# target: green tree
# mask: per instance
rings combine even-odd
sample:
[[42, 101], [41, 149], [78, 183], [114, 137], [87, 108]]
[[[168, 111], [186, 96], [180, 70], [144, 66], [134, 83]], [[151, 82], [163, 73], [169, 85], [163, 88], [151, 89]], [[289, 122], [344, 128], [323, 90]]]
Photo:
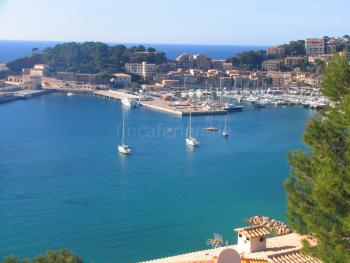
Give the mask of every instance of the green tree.
[[310, 121], [304, 134], [304, 141], [310, 148], [311, 152], [296, 151], [290, 154], [289, 160], [292, 167], [292, 171], [285, 184], [288, 200], [287, 218], [296, 231], [302, 234], [309, 235], [317, 240], [317, 245], [313, 247], [306, 241], [304, 241], [304, 251], [326, 262], [346, 263], [350, 261], [350, 143], [349, 139], [350, 129], [350, 66], [345, 58], [336, 55], [325, 68], [322, 84], [322, 92], [330, 100], [330, 106], [318, 114], [316, 118]]
[[305, 41], [303, 40], [299, 40], [295, 41], [292, 41], [287, 44], [280, 46], [283, 47], [285, 50], [285, 55], [290, 56], [295, 56], [304, 55], [306, 54], [305, 45]]
[[154, 48], [150, 47], [149, 50], [154, 50], [154, 53], [144, 53], [147, 49], [141, 45], [128, 48], [122, 45], [110, 46], [104, 43], [98, 42], [90, 42], [78, 43], [72, 42], [68, 43], [59, 44], [53, 47], [47, 48], [39, 53], [33, 53], [32, 56], [15, 60], [8, 63], [9, 68], [19, 74], [23, 67], [25, 68], [33, 67], [34, 64], [39, 64], [41, 63], [48, 64], [53, 72], [63, 71], [85, 73], [99, 73], [101, 72], [114, 73], [123, 69], [125, 63], [130, 62], [144, 62], [159, 64], [163, 63], [167, 61], [165, 53], [161, 52], [156, 52]]
[[266, 55], [266, 51], [260, 50], [258, 51], [247, 51], [240, 53], [235, 56], [228, 59], [227, 61], [232, 63], [234, 66], [250, 70], [259, 69], [261, 68], [261, 64], [263, 60], [264, 60]]
[[1, 262], [2, 263], [18, 263], [19, 261], [18, 262], [18, 257], [16, 256], [8, 256], [4, 258]]
[[32, 50], [32, 54], [37, 54], [39, 52], [39, 48], [33, 48]]
[[[60, 249], [62, 250], [52, 251], [47, 251], [44, 256], [40, 256], [34, 257], [36, 258], [32, 260], [28, 259], [23, 259], [22, 263], [83, 263], [82, 259], [75, 255], [71, 252], [65, 249]], [[19, 263], [18, 257], [16, 256], [9, 256], [4, 259], [1, 263]]]

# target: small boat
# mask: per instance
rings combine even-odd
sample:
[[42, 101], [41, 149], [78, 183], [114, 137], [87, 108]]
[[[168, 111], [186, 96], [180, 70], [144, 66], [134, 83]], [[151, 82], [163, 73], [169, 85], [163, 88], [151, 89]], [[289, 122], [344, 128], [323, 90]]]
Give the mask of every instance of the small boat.
[[126, 145], [125, 145], [124, 141], [125, 133], [125, 124], [124, 126], [125, 122], [125, 118], [124, 114], [125, 115], [123, 112], [123, 117], [122, 130], [122, 135], [121, 144], [119, 144], [117, 148], [118, 152], [119, 152], [126, 155], [130, 155], [131, 153], [132, 152], [130, 147]]
[[228, 112], [242, 112], [244, 107], [242, 106], [236, 106], [232, 104], [225, 104], [225, 105], [222, 109]]
[[225, 123], [224, 128], [222, 133], [223, 137], [227, 138], [230, 134], [227, 128], [227, 116], [225, 116]]
[[187, 129], [187, 134], [186, 143], [188, 146], [195, 147], [199, 146], [199, 142], [196, 138], [192, 137], [192, 124], [191, 117], [191, 113], [190, 111], [189, 120], [189, 127]]
[[215, 127], [207, 127], [206, 126], [205, 131], [211, 132], [219, 130]]
[[253, 106], [256, 108], [264, 108], [267, 106], [263, 103], [259, 102], [255, 101], [257, 102], [253, 102]]
[[67, 96], [73, 96], [75, 94], [71, 92], [69, 92], [68, 91]]
[[121, 101], [122, 104], [127, 107], [131, 108], [135, 108], [139, 106], [139, 101], [127, 98], [123, 98]]
[[205, 128], [205, 131], [212, 132], [217, 131], [217, 128], [215, 127], [213, 127], [212, 122], [212, 116], [210, 116], [210, 126]]

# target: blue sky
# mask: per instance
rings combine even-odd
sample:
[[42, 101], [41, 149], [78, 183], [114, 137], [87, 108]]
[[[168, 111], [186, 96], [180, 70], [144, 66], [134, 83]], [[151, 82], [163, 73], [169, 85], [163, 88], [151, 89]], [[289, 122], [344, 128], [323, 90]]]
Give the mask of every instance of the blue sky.
[[200, 0], [97, 0], [0, 0], [0, 39], [15, 40], [39, 40], [82, 41], [88, 40], [112, 42], [155, 43], [229, 44], [237, 44], [268, 45], [284, 43], [294, 39], [303, 39], [307, 37], [330, 36], [341, 36], [345, 34], [350, 34], [350, 7], [349, 0], [293, 0], [289, 1], [279, 0], [218, 0], [214, 1]]

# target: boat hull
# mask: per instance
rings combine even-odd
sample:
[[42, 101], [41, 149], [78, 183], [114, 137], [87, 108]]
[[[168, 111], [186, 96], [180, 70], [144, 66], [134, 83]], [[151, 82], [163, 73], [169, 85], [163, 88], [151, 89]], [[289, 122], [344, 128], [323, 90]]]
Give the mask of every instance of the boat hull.
[[198, 140], [197, 140], [194, 138], [187, 138], [186, 140], [186, 144], [189, 146], [193, 147], [197, 147], [199, 144]]
[[135, 100], [126, 99], [122, 99], [121, 101], [122, 105], [123, 105], [130, 108], [135, 108], [139, 106], [139, 102]]
[[118, 145], [117, 149], [118, 151], [119, 152], [126, 155], [130, 155], [131, 154], [131, 150], [128, 146], [122, 145]]
[[242, 112], [244, 107], [242, 106], [234, 106], [230, 107], [223, 107], [223, 111], [224, 110], [228, 112]]

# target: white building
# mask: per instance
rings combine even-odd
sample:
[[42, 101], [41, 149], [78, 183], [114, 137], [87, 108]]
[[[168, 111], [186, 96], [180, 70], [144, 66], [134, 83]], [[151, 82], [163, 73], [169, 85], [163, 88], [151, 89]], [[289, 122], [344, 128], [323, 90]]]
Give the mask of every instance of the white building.
[[117, 73], [113, 74], [113, 81], [116, 85], [124, 87], [126, 87], [130, 86], [131, 82], [131, 75], [123, 73]]
[[267, 229], [261, 226], [250, 226], [252, 227], [239, 228], [234, 230], [238, 233], [238, 238], [237, 249], [239, 253], [251, 253], [265, 250], [266, 248], [266, 238], [270, 233]]
[[140, 63], [127, 63], [125, 64], [125, 68], [126, 72], [133, 74], [135, 74], [141, 76], [146, 80], [150, 80], [155, 74], [157, 70], [157, 65], [153, 64], [148, 64], [147, 62], [144, 62]]
[[0, 63], [0, 72], [8, 71], [9, 70], [6, 65], [5, 63]]
[[47, 72], [48, 66], [44, 64], [38, 64], [34, 65], [34, 67], [30, 69], [30, 73], [28, 73], [32, 76], [37, 77], [41, 77], [45, 76], [46, 72]]

